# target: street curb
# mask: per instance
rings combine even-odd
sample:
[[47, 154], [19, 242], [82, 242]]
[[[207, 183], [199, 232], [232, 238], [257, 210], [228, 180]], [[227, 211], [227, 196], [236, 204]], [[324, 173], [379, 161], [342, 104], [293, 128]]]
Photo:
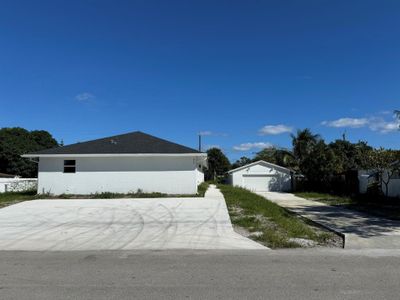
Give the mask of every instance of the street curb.
[[345, 234], [334, 229], [324, 224], [318, 222], [300, 214], [294, 211], [282, 206], [279, 207], [281, 207], [287, 211], [295, 214], [303, 219], [311, 222], [318, 226], [325, 228], [325, 229], [334, 233], [339, 236], [343, 239], [343, 249], [345, 248], [346, 240], [346, 236]]

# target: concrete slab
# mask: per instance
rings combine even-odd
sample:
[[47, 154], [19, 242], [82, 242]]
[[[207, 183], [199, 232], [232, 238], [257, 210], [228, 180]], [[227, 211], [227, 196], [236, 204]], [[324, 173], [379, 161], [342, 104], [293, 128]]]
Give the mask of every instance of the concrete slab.
[[41, 251], [96, 250], [160, 249], [268, 249], [261, 245], [234, 232], [230, 220], [224, 198], [219, 191], [212, 187], [207, 193], [206, 198], [162, 198], [140, 199], [37, 200], [24, 202], [0, 209], [0, 250], [37, 250]]
[[275, 203], [313, 221], [340, 233], [344, 234], [345, 238], [345, 248], [356, 249], [400, 249], [400, 222], [373, 216], [363, 213], [341, 207], [332, 206], [322, 203], [301, 198], [289, 193], [267, 192], [259, 192], [258, 194]]

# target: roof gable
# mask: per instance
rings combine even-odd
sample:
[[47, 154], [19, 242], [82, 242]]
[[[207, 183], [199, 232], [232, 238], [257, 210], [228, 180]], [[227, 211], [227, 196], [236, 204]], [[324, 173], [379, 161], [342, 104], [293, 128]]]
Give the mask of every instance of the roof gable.
[[30, 155], [60, 155], [65, 154], [69, 155], [78, 154], [189, 154], [202, 153], [194, 149], [168, 141], [151, 135], [138, 131], [129, 133], [103, 138], [54, 148], [27, 154]]
[[254, 162], [237, 168], [232, 170], [228, 171], [229, 174], [234, 173], [243, 169], [251, 167], [255, 165], [262, 165], [273, 168], [277, 169], [283, 172], [290, 173], [291, 171], [290, 169], [262, 160], [261, 160]]

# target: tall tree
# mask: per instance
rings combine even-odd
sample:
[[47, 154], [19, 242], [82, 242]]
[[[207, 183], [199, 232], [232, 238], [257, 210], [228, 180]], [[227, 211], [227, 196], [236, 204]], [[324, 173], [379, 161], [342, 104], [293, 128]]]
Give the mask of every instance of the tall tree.
[[305, 158], [309, 156], [315, 146], [321, 139], [320, 135], [316, 134], [314, 134], [310, 131], [311, 130], [307, 128], [302, 130], [298, 130], [296, 135], [291, 135], [292, 138], [293, 152], [294, 155], [297, 160], [301, 161]]
[[300, 164], [301, 171], [306, 177], [311, 187], [318, 189], [325, 189], [329, 188], [329, 180], [336, 171], [338, 167], [338, 162], [333, 150], [327, 146], [323, 140], [321, 139], [314, 145], [310, 151], [309, 155], [305, 156]]
[[254, 161], [262, 160], [281, 166], [289, 168], [296, 169], [297, 167], [297, 163], [293, 154], [290, 150], [285, 149], [273, 148], [265, 148], [257, 153], [254, 159]]
[[17, 127], [15, 128], [4, 128], [0, 129], [0, 172], [7, 173], [24, 177], [37, 177], [37, 164], [21, 157], [22, 154], [59, 146], [57, 142], [47, 131], [30, 131]]
[[211, 148], [207, 151], [208, 161], [208, 169], [206, 173], [206, 178], [215, 180], [218, 176], [222, 176], [226, 174], [226, 173], [230, 168], [230, 163], [228, 159], [220, 149], [216, 148]]
[[360, 141], [357, 143], [352, 143], [348, 141], [344, 140], [337, 140], [329, 144], [329, 148], [333, 150], [336, 158], [336, 173], [341, 173], [352, 170], [367, 169], [371, 168], [371, 162], [369, 159], [370, 156], [369, 153], [374, 150], [366, 142]]
[[293, 154], [297, 164], [299, 171], [305, 175], [307, 173], [303, 170], [308, 170], [308, 164], [311, 156], [316, 146], [322, 141], [323, 142], [319, 146], [318, 151], [322, 149], [321, 145], [325, 144], [321, 138], [319, 134], [313, 134], [310, 129], [307, 128], [302, 130], [298, 130], [296, 135], [291, 134], [292, 140], [293, 150]]
[[249, 158], [244, 156], [234, 162], [231, 167], [233, 169], [241, 167], [248, 164], [252, 162], [253, 161]]

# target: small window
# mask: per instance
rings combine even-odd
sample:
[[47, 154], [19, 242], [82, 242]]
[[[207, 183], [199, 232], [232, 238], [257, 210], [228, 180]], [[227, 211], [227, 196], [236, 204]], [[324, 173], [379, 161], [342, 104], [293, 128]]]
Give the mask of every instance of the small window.
[[75, 173], [76, 171], [76, 161], [74, 160], [64, 160], [64, 173]]

